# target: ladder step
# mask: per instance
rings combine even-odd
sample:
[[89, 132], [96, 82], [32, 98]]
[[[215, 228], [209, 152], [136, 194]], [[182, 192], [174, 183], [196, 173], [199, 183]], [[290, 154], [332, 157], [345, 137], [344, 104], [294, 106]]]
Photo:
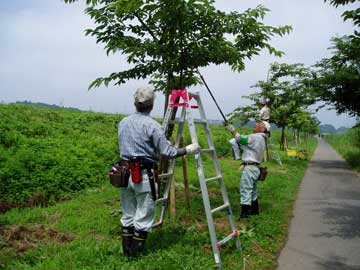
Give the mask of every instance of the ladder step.
[[222, 178], [222, 176], [220, 175], [218, 176], [206, 179], [204, 180], [207, 182], [209, 182], [217, 180], [221, 180]]
[[204, 149], [201, 149], [201, 152], [213, 152], [216, 150], [213, 148], [208, 148]]
[[217, 247], [219, 248], [224, 244], [230, 240], [234, 239], [233, 238], [238, 236], [238, 232], [239, 231], [235, 230], [233, 232], [221, 240], [222, 241], [217, 242]]
[[156, 204], [169, 200], [168, 199], [167, 197], [162, 197], [164, 198], [160, 198], [155, 201]]
[[207, 124], [207, 121], [206, 120], [194, 119], [194, 123], [199, 124]]
[[173, 174], [171, 171], [170, 173], [166, 173], [162, 174], [159, 175], [159, 178], [166, 178], [173, 175]]
[[186, 121], [176, 120], [169, 120], [168, 123], [171, 124], [176, 124], [183, 123]]
[[211, 211], [212, 214], [216, 212], [224, 209], [229, 207], [230, 206], [229, 203], [227, 203], [223, 204], [223, 205], [213, 209]]

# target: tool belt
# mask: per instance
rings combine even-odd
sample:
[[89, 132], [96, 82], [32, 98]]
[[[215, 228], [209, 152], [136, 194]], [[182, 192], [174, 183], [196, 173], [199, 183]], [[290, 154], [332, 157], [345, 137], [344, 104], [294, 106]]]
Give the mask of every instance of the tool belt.
[[128, 162], [124, 160], [120, 160], [117, 164], [113, 165], [109, 170], [109, 174], [110, 182], [115, 188], [127, 187], [130, 175], [129, 164]]
[[131, 174], [132, 181], [134, 184], [138, 184], [142, 182], [142, 170], [146, 170], [148, 175], [149, 179], [150, 186], [153, 199], [155, 201], [157, 197], [156, 194], [155, 181], [159, 182], [158, 181], [158, 166], [156, 163], [150, 162], [140, 158], [136, 158], [129, 160], [121, 160], [116, 164], [111, 167], [109, 171], [110, 183], [115, 187], [119, 188], [128, 186], [128, 182]]
[[258, 166], [261, 164], [254, 162], [243, 162], [242, 165], [246, 166], [249, 165]]
[[257, 180], [261, 181], [265, 181], [267, 174], [267, 167], [260, 167], [260, 164], [255, 162], [244, 162], [241, 164], [245, 166], [249, 165], [256, 166], [258, 167], [260, 172], [259, 176]]
[[138, 184], [142, 182], [142, 170], [146, 170], [149, 179], [150, 189], [151, 187], [151, 192], [154, 202], [157, 198], [155, 185], [155, 181], [158, 181], [157, 176], [158, 178], [157, 168], [158, 170], [158, 166], [155, 162], [150, 162], [142, 158], [135, 158], [128, 161], [129, 165], [129, 170], [131, 175], [132, 181], [134, 184]]

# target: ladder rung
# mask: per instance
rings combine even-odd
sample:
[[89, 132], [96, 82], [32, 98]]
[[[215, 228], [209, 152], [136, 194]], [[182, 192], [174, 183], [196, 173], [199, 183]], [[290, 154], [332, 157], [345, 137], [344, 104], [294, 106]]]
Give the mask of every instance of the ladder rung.
[[207, 121], [206, 120], [194, 119], [194, 123], [201, 124], [207, 124]]
[[211, 178], [205, 179], [206, 182], [209, 182], [222, 179], [222, 178], [221, 174], [220, 176], [213, 177]]
[[163, 197], [158, 199], [154, 202], [157, 204], [168, 200], [168, 198], [167, 197]]
[[189, 92], [189, 96], [191, 96], [199, 98], [199, 92]]
[[216, 150], [213, 148], [208, 148], [204, 149], [201, 149], [201, 152], [213, 152]]
[[176, 124], [183, 123], [186, 121], [176, 120], [171, 120], [167, 122], [170, 124]]
[[211, 211], [212, 214], [216, 212], [224, 209], [229, 207], [229, 203], [227, 203], [223, 204], [223, 205], [213, 209]]
[[171, 171], [170, 173], [166, 173], [162, 174], [159, 175], [159, 178], [165, 178], [173, 175], [173, 174]]
[[217, 246], [220, 247], [224, 244], [230, 240], [231, 240], [239, 234], [237, 233], [239, 232], [235, 231], [233, 232], [227, 236], [217, 243]]

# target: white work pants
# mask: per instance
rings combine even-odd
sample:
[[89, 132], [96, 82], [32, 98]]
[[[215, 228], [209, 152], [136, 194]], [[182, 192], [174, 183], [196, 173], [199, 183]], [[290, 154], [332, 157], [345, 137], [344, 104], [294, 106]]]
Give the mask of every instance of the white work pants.
[[246, 165], [248, 166], [245, 166], [242, 174], [240, 186], [240, 194], [241, 204], [244, 205], [251, 205], [252, 201], [255, 201], [258, 197], [257, 180], [259, 176], [260, 172], [259, 168], [256, 166], [250, 165]]
[[134, 226], [136, 230], [138, 230], [150, 232], [155, 216], [155, 204], [152, 197], [149, 179], [147, 174], [147, 170], [142, 170], [142, 182], [138, 184], [133, 183], [130, 176], [128, 187], [122, 189], [121, 196], [122, 216], [120, 221], [123, 226]]

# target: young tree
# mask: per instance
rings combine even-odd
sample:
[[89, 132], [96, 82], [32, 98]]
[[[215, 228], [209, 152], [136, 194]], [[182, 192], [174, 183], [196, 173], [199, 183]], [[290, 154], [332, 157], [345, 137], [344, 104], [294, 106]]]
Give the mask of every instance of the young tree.
[[[157, 90], [162, 90], [166, 95], [175, 87], [187, 87], [201, 82], [195, 75], [196, 68], [208, 66], [210, 64], [229, 64], [234, 71], [241, 71], [245, 68], [244, 60], [251, 58], [265, 48], [271, 53], [279, 56], [283, 54], [268, 43], [273, 35], [282, 36], [291, 31], [291, 26], [274, 27], [266, 25], [261, 22], [268, 10], [262, 6], [240, 13], [235, 11], [228, 13], [215, 9], [214, 0], [86, 0], [87, 7], [86, 12], [96, 23], [96, 28], [86, 30], [86, 34], [94, 36], [99, 42], [104, 44], [107, 53], [119, 53], [127, 55], [127, 62], [133, 66], [127, 70], [112, 73], [107, 77], [96, 79], [88, 88], [111, 84], [120, 85], [130, 79], [149, 78]], [[77, 0], [63, 0], [68, 4]]]
[[252, 105], [236, 108], [230, 115], [230, 119], [233, 121], [241, 121], [243, 124], [252, 118], [256, 119], [259, 109], [259, 104], [265, 99], [269, 100], [271, 111], [271, 122], [275, 124], [282, 129], [280, 148], [281, 150], [285, 150], [285, 130], [289, 123], [291, 116], [299, 112], [300, 109], [305, 109], [310, 105], [314, 103], [314, 99], [307, 80], [310, 74], [309, 70], [301, 64], [272, 63], [270, 69], [268, 79], [267, 81], [260, 81], [252, 87], [261, 88], [261, 91], [244, 97], [252, 101]]
[[319, 122], [315, 116], [310, 112], [305, 110], [299, 109], [298, 112], [297, 112], [290, 116], [289, 123], [289, 127], [293, 129], [294, 139], [294, 140], [296, 144], [300, 144], [300, 132], [303, 132], [305, 140], [307, 140], [309, 136], [310, 135], [317, 134], [318, 132]]

